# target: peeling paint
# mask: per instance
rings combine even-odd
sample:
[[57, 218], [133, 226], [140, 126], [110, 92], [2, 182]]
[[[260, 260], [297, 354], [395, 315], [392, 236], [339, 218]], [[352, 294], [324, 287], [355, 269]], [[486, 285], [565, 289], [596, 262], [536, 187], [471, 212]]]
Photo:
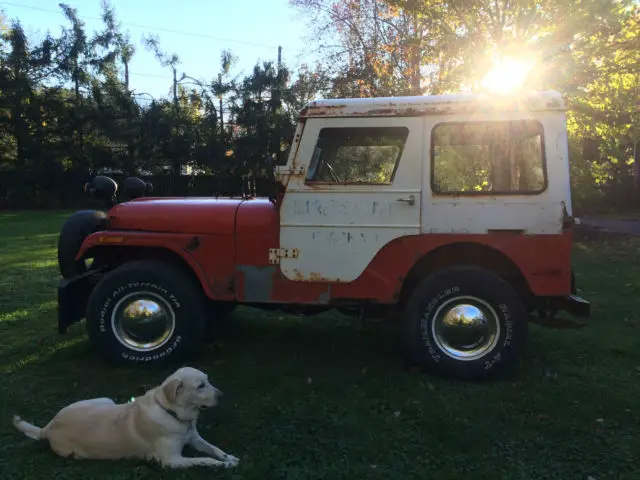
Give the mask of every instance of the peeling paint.
[[264, 266], [238, 265], [235, 270], [244, 273], [244, 301], [248, 303], [267, 303], [271, 301], [273, 291], [274, 277], [277, 273], [277, 266]]
[[319, 282], [325, 281], [324, 277], [319, 273], [315, 272], [310, 272], [308, 277], [310, 281], [314, 281]]
[[325, 304], [330, 302], [332, 297], [331, 292], [331, 285], [330, 283], [327, 287], [327, 291], [322, 293], [318, 296], [318, 302], [321, 303]]
[[300, 113], [301, 118], [320, 117], [374, 116], [393, 116], [397, 117], [410, 116], [439, 115], [457, 113], [468, 113], [506, 111], [517, 111], [562, 110], [566, 108], [561, 95], [557, 92], [548, 91], [546, 92], [529, 92], [511, 97], [484, 95], [444, 95], [348, 99], [327, 100], [313, 101], [303, 108]]
[[303, 108], [300, 112], [300, 117], [317, 116], [324, 116], [320, 113], [330, 114], [333, 111], [342, 109], [348, 106], [346, 103], [342, 104], [333, 104], [325, 105], [323, 102], [313, 101]]

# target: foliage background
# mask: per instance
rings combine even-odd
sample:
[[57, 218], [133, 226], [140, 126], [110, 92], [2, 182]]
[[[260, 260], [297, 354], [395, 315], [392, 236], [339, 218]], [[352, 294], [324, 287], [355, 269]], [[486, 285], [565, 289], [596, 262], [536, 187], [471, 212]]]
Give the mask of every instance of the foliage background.
[[231, 51], [224, 50], [208, 81], [196, 79], [181, 71], [179, 53], [165, 51], [160, 38], [148, 36], [144, 44], [174, 76], [172, 97], [156, 98], [130, 89], [128, 66], [136, 51], [110, 4], [103, 0], [103, 28], [89, 33], [76, 10], [60, 3], [66, 20], [59, 33], [36, 41], [26, 37], [19, 20], [3, 19], [0, 43], [0, 208], [81, 207], [81, 185], [93, 175], [103, 172], [119, 178], [132, 174], [152, 177], [159, 194], [238, 194], [251, 176], [259, 194], [263, 155], [271, 149], [284, 159], [294, 130], [297, 113], [307, 101], [320, 97], [348, 97], [447, 93], [477, 90], [493, 58], [504, 54], [532, 59], [536, 64], [526, 88], [559, 90], [569, 103], [570, 162], [576, 210], [630, 209], [639, 203], [633, 145], [640, 137], [640, 5], [633, 0], [472, 0], [455, 0], [445, 3], [426, 0], [290, 0], [309, 20], [309, 44], [319, 52], [320, 62], [304, 66], [294, 75], [286, 66], [271, 62], [259, 63], [245, 78], [232, 78], [228, 71], [236, 59]]

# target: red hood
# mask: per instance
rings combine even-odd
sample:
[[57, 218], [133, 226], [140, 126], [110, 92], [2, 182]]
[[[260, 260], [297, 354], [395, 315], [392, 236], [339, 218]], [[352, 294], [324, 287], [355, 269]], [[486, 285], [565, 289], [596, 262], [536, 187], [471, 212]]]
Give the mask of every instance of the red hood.
[[119, 204], [113, 207], [108, 213], [109, 229], [146, 231], [176, 233], [201, 234], [233, 235], [235, 230], [235, 222], [236, 212], [239, 206], [245, 200], [225, 198], [152, 198], [146, 197]]

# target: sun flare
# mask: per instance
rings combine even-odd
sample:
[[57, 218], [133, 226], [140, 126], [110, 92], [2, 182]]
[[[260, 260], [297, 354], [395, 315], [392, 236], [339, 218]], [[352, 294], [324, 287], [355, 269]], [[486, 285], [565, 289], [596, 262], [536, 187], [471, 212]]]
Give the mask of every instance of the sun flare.
[[512, 58], [504, 58], [494, 62], [494, 66], [484, 77], [481, 84], [484, 89], [497, 93], [511, 93], [522, 87], [533, 67], [532, 63], [522, 59]]

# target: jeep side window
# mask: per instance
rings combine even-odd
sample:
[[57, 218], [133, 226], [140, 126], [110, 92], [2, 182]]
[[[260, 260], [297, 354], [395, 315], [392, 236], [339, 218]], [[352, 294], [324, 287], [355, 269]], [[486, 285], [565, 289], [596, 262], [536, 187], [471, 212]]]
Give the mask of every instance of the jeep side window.
[[357, 128], [325, 128], [320, 131], [319, 136], [307, 174], [307, 183], [349, 184], [388, 184], [392, 183], [408, 134], [408, 129], [404, 127], [361, 127]]
[[431, 142], [431, 185], [433, 193], [462, 195], [469, 194], [538, 194], [545, 190], [547, 185], [546, 162], [544, 149], [543, 126], [536, 120], [518, 120], [517, 121], [465, 122], [455, 122], [438, 124], [433, 128]]

